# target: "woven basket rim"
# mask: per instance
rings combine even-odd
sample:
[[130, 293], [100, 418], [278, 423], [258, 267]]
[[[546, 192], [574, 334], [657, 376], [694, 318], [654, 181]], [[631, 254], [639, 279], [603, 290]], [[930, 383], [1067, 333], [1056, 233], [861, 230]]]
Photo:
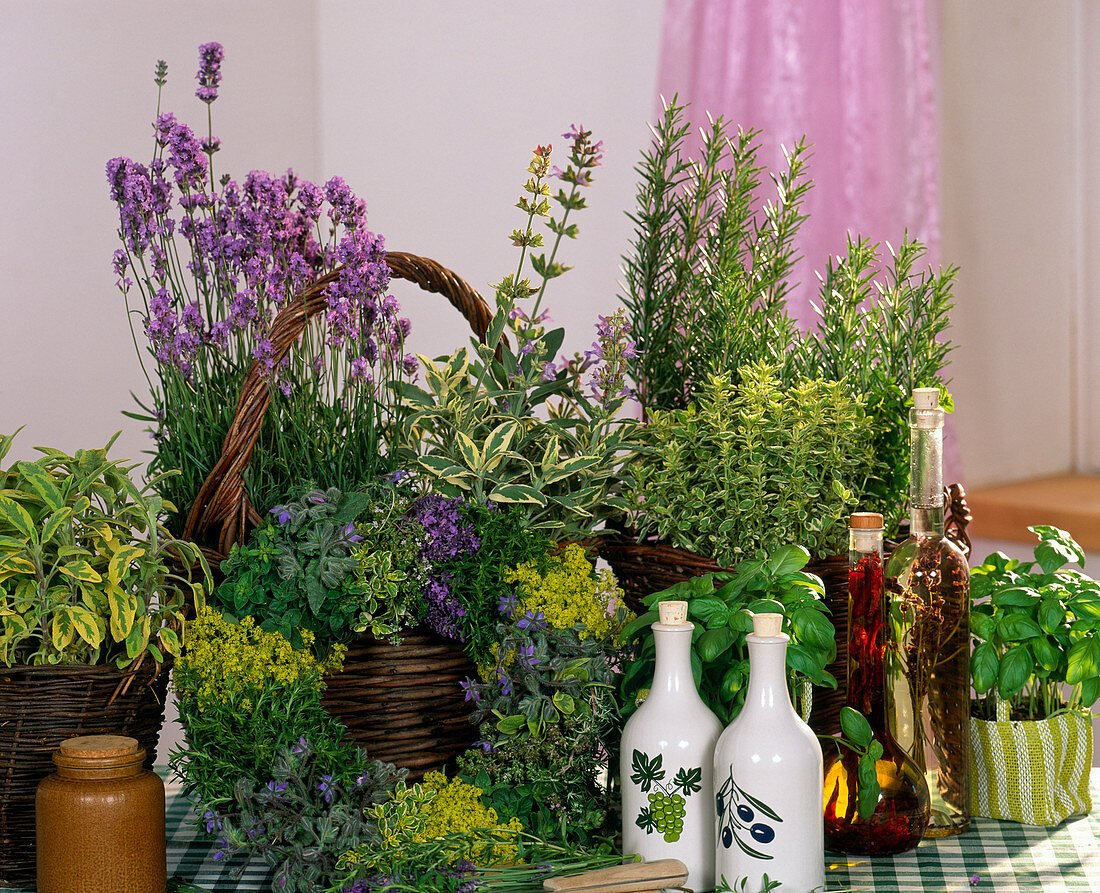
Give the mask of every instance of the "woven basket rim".
[[[594, 539], [597, 550], [605, 543], [624, 550], [633, 547], [640, 549], [665, 550], [670, 553], [690, 556], [697, 562], [707, 562], [724, 571], [732, 571], [739, 561], [729, 566], [719, 565], [713, 557], [678, 546], [661, 539], [654, 533], [639, 538], [635, 529], [627, 525], [617, 525]], [[954, 483], [945, 487], [945, 537], [956, 543], [970, 557], [970, 544], [967, 528], [972, 518], [965, 490], [962, 484]], [[847, 553], [838, 553], [831, 555], [822, 555], [811, 553], [809, 564], [822, 564], [848, 560]], [[895, 547], [900, 543], [888, 543], [887, 547]]]
[[[259, 361], [254, 361], [237, 397], [235, 413], [218, 458], [191, 505], [187, 507], [182, 539], [201, 542], [208, 559], [224, 560], [232, 544], [243, 542], [260, 517], [243, 487], [243, 471], [251, 461], [252, 449], [270, 400]], [[482, 296], [462, 278], [434, 260], [406, 252], [386, 251], [386, 260], [392, 279], [405, 280], [432, 294], [440, 294], [461, 313], [475, 336], [483, 341], [494, 313]], [[324, 309], [323, 287], [338, 276], [339, 268], [314, 281], [302, 292], [302, 300], [292, 302], [277, 315], [271, 326], [271, 336], [277, 360], [286, 353], [312, 317]], [[217, 548], [211, 547], [208, 537], [216, 531]]]

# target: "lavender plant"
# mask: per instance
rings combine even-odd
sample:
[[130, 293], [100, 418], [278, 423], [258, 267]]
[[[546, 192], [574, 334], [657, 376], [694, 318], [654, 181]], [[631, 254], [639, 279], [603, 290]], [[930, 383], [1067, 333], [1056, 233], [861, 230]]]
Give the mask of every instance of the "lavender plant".
[[[185, 510], [220, 453], [244, 376], [253, 362], [259, 365], [273, 400], [245, 482], [254, 505], [271, 505], [308, 481], [323, 481], [349, 491], [388, 467], [381, 430], [387, 421], [388, 382], [415, 372], [415, 358], [401, 355], [409, 327], [387, 289], [389, 279], [382, 239], [367, 228], [365, 204], [339, 176], [319, 185], [297, 178], [290, 170], [282, 178], [254, 170], [241, 182], [216, 174], [213, 161], [220, 144], [213, 134], [211, 108], [218, 95], [224, 53], [218, 43], [201, 46], [197, 96], [207, 107], [206, 136], [200, 139], [190, 127], [159, 107], [168, 65], [158, 61], [155, 76], [158, 94], [152, 157], [148, 165], [119, 156], [106, 164], [111, 199], [119, 209], [121, 247], [114, 252], [114, 268], [150, 391], [150, 404], [138, 401], [144, 412], [128, 414], [150, 423], [156, 446], [150, 470], [183, 469], [167, 496]], [[277, 355], [269, 335], [274, 316], [298, 300], [306, 287], [323, 282], [326, 309], [285, 356]], [[138, 329], [147, 340], [146, 352], [138, 346]], [[169, 524], [178, 531], [182, 519], [178, 515]]]
[[[437, 364], [423, 357], [427, 390], [404, 384], [398, 389], [410, 408], [399, 429], [403, 455], [419, 466], [443, 494], [520, 507], [522, 523], [566, 539], [588, 535], [602, 516], [622, 501], [610, 491], [619, 469], [630, 421], [615, 418], [625, 399], [623, 358], [634, 350], [621, 316], [613, 323], [603, 322], [590, 356], [591, 385], [587, 392], [576, 366], [557, 365], [554, 359], [565, 337], [562, 329], [547, 330], [543, 302], [548, 283], [570, 269], [557, 260], [562, 240], [578, 235], [570, 216], [587, 205], [583, 193], [601, 159], [603, 146], [581, 127], [563, 134], [570, 144], [567, 168], [550, 168], [551, 147], [538, 146], [527, 169], [530, 174], [517, 205], [527, 216], [526, 228], [514, 230], [510, 239], [521, 251], [516, 273], [505, 277], [496, 288], [496, 309], [485, 339]], [[533, 253], [544, 244], [542, 232], [534, 228], [538, 218], [555, 237], [549, 252]], [[553, 194], [548, 180], [552, 175], [565, 185]], [[527, 263], [537, 278], [535, 286], [523, 276]], [[551, 200], [561, 209], [559, 218], [550, 214]], [[556, 407], [547, 418], [543, 407]]]

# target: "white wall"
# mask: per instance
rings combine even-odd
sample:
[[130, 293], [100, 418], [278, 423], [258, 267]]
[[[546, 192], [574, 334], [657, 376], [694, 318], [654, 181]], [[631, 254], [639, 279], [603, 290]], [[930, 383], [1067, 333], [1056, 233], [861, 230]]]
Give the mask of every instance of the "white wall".
[[958, 410], [955, 420], [966, 483], [971, 487], [1070, 471], [1100, 472], [1100, 390], [1091, 385], [1100, 379], [1100, 272], [1093, 247], [1100, 232], [1100, 8], [1084, 0], [1008, 4], [995, 0], [942, 3], [942, 142], [943, 258], [960, 266], [952, 336], [958, 345], [951, 366]]
[[[579, 239], [563, 247], [563, 261], [576, 267], [548, 289], [548, 306], [556, 322], [567, 327], [567, 352], [589, 346], [597, 313], [607, 313], [616, 306], [619, 256], [625, 251], [630, 227], [623, 211], [633, 206], [635, 180], [632, 168], [648, 138], [646, 123], [653, 116], [661, 11], [661, 0], [627, 0], [501, 3], [496, 0], [444, 3], [427, 0], [366, 4], [349, 0], [318, 0], [320, 159], [325, 170], [338, 171], [368, 199], [368, 223], [386, 236], [388, 248], [429, 256], [454, 270], [491, 301], [493, 284], [514, 270], [519, 255], [506, 236], [526, 220], [515, 206], [534, 147], [552, 143], [556, 159], [563, 167], [567, 142], [560, 136], [573, 124], [582, 125], [605, 143], [604, 163], [587, 194], [589, 208], [572, 218], [580, 227]], [[406, 287], [395, 290], [413, 322], [413, 349], [432, 356], [451, 351], [468, 337], [461, 318], [439, 299]]]

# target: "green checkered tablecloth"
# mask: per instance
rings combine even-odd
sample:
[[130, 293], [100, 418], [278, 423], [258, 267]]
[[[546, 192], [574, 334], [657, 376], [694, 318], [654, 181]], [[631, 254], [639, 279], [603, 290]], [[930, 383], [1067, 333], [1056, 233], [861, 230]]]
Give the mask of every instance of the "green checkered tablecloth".
[[[874, 859], [854, 857], [827, 858], [827, 889], [836, 891], [850, 889], [880, 893], [964, 893], [1035, 891], [1054, 893], [1100, 890], [1100, 770], [1092, 770], [1091, 793], [1097, 808], [1093, 815], [1068, 821], [1052, 830], [985, 819], [974, 819], [971, 831], [958, 837], [925, 841], [915, 850], [899, 856]], [[181, 794], [178, 782], [167, 780], [168, 874], [212, 891], [268, 891], [271, 874], [261, 863], [230, 864], [213, 861], [210, 857], [215, 848], [212, 841], [198, 837], [190, 804]]]

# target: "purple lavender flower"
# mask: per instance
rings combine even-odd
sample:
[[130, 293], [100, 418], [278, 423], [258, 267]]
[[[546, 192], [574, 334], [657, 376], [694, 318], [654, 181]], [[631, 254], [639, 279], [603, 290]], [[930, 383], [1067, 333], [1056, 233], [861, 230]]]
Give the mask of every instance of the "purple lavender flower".
[[253, 349], [252, 354], [253, 358], [259, 362], [265, 373], [270, 374], [274, 367], [273, 348], [271, 341], [267, 337], [263, 337], [258, 341]]
[[273, 779], [266, 784], [266, 790], [273, 795], [278, 795], [284, 793], [288, 788], [288, 784], [285, 782], [280, 782], [276, 783]]
[[180, 187], [186, 190], [196, 189], [202, 190], [207, 172], [207, 162], [200, 144], [190, 127], [178, 123], [172, 126], [168, 136], [169, 165], [175, 170], [174, 176]]
[[218, 86], [221, 80], [221, 64], [224, 58], [224, 51], [221, 44], [213, 42], [203, 44], [199, 47], [200, 59], [200, 66], [195, 78], [200, 82], [196, 94], [197, 98], [208, 104], [216, 100], [218, 92]]
[[172, 129], [177, 125], [177, 120], [174, 114], [170, 112], [166, 112], [159, 115], [154, 123], [154, 128], [158, 145], [165, 147], [169, 144], [169, 139]]
[[296, 755], [303, 755], [309, 753], [311, 750], [311, 745], [307, 738], [304, 735], [300, 737], [299, 742], [291, 747], [291, 751]]
[[321, 782], [316, 789], [322, 794], [326, 804], [330, 804], [333, 798], [336, 786], [334, 782], [331, 774], [322, 775]]

